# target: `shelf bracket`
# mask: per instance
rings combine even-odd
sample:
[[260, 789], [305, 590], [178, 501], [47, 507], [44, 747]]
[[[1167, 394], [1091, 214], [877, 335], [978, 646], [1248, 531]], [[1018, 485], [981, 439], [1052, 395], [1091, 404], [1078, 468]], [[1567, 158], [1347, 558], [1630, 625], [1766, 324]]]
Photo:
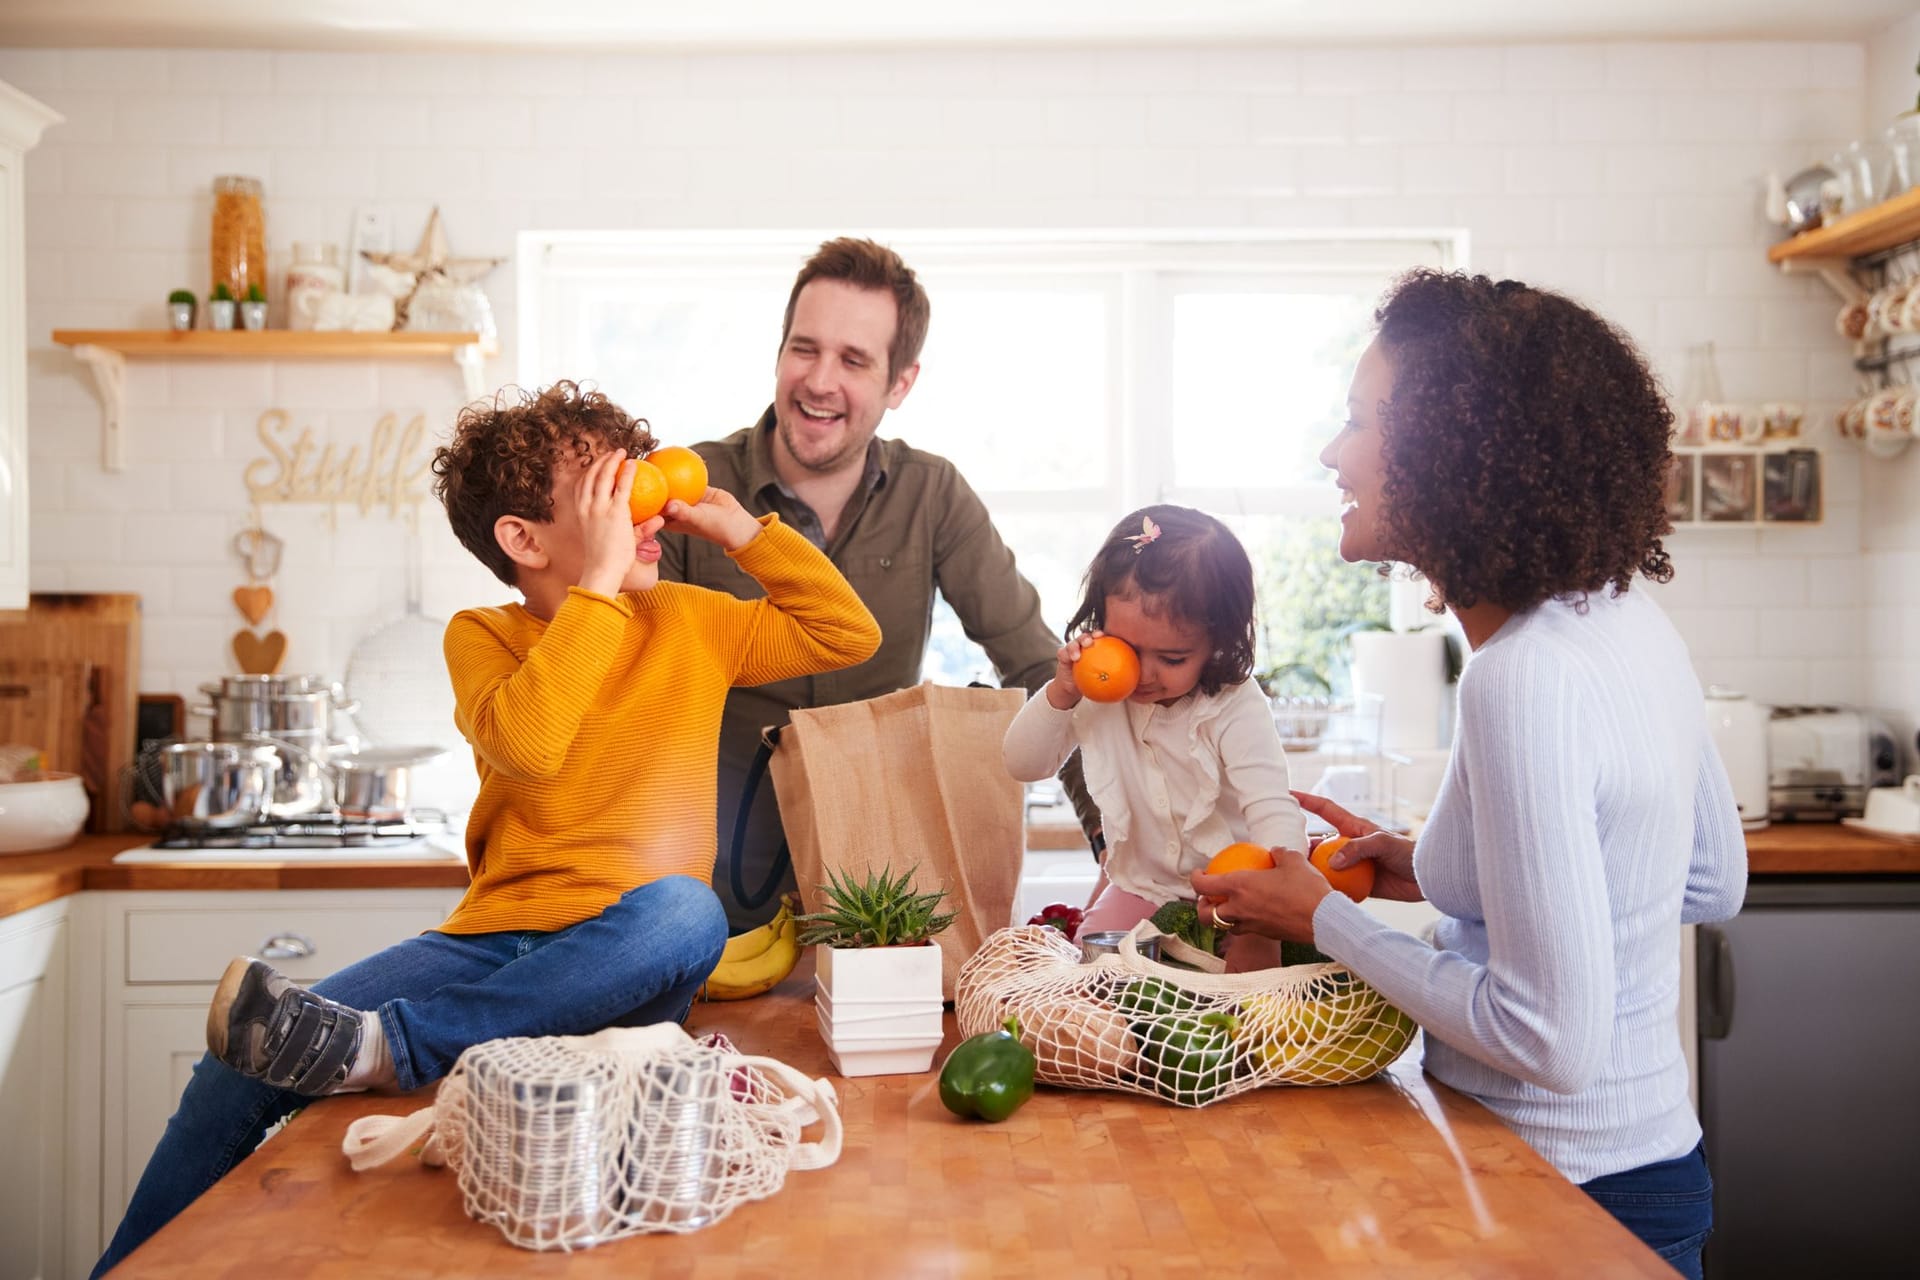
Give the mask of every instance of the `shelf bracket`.
[[1818, 275], [1844, 303], [1851, 304], [1866, 300], [1866, 292], [1849, 271], [1847, 258], [1812, 258], [1790, 258], [1780, 263], [1783, 273], [1791, 275]]
[[461, 372], [465, 394], [469, 401], [476, 400], [484, 396], [484, 365], [485, 353], [480, 343], [468, 343], [454, 349], [454, 359]]
[[102, 468], [110, 472], [120, 472], [125, 470], [125, 447], [123, 427], [125, 396], [125, 358], [122, 353], [107, 347], [84, 343], [72, 347], [74, 356], [90, 368], [102, 406]]

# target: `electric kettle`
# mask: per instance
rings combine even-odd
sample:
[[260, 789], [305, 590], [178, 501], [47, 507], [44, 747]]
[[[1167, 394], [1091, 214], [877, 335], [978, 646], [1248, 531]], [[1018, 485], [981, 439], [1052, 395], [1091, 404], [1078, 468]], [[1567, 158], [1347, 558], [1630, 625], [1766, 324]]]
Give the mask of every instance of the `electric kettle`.
[[1744, 693], [1719, 686], [1709, 686], [1705, 693], [1705, 707], [1710, 736], [1726, 770], [1745, 831], [1765, 828], [1769, 823], [1770, 782], [1768, 750], [1770, 707], [1750, 700]]

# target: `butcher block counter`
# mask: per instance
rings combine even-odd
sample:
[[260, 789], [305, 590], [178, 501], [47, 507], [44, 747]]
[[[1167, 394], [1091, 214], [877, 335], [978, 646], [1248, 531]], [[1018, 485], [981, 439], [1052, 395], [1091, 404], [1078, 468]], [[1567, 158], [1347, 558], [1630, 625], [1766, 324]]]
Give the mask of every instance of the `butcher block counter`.
[[[151, 836], [127, 835], [85, 836], [68, 848], [47, 853], [0, 855], [0, 918], [85, 890], [212, 890], [419, 888], [463, 888], [469, 880], [464, 864], [453, 859], [382, 855], [380, 861], [277, 860], [269, 849], [251, 861], [194, 862], [190, 853], [173, 863], [114, 864], [115, 853], [149, 842]], [[1747, 835], [1751, 875], [1920, 874], [1920, 838], [1889, 837], [1844, 824], [1779, 824]]]
[[[1672, 1270], [1486, 1111], [1421, 1075], [1417, 1043], [1381, 1081], [1330, 1088], [1268, 1088], [1195, 1111], [1125, 1094], [1043, 1089], [1001, 1125], [958, 1120], [939, 1103], [936, 1074], [837, 1079], [814, 1021], [809, 965], [770, 994], [740, 1003], [695, 1005], [692, 1032], [724, 1031], [745, 1052], [775, 1056], [810, 1075], [833, 1079], [845, 1123], [844, 1153], [829, 1169], [789, 1173], [782, 1191], [692, 1235], [643, 1235], [572, 1254], [525, 1252], [465, 1215], [454, 1174], [407, 1157], [365, 1173], [352, 1173], [339, 1149], [349, 1122], [367, 1114], [402, 1114], [425, 1104], [428, 1095], [334, 1097], [313, 1105], [123, 1263], [115, 1277], [475, 1276], [858, 1277], [1311, 1275], [1353, 1277], [1668, 1277]], [[951, 1014], [939, 1063], [957, 1039]]]

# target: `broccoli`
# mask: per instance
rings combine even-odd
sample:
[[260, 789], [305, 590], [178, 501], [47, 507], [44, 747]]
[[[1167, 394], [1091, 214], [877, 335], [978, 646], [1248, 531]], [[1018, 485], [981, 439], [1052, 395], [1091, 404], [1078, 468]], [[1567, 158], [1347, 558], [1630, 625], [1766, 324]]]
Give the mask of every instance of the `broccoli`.
[[1163, 933], [1173, 935], [1201, 951], [1217, 955], [1223, 950], [1227, 933], [1201, 922], [1196, 903], [1183, 900], [1175, 900], [1160, 907], [1151, 918], [1153, 925]]
[[[1182, 900], [1175, 900], [1160, 907], [1151, 918], [1153, 925], [1163, 933], [1172, 935], [1203, 951], [1216, 955], [1223, 955], [1230, 933], [1202, 923], [1196, 903]], [[1282, 941], [1282, 966], [1329, 962], [1330, 958], [1309, 943]]]

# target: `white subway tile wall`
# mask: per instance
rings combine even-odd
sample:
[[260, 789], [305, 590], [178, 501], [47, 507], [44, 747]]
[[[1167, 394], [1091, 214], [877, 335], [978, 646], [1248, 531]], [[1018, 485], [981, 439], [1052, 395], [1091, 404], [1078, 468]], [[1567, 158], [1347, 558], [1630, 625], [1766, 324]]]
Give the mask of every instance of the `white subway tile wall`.
[[[509, 254], [521, 228], [1285, 227], [1465, 227], [1474, 268], [1569, 290], [1624, 324], [1671, 383], [1689, 343], [1715, 341], [1726, 394], [1739, 400], [1805, 399], [1827, 460], [1827, 520], [1818, 530], [1684, 531], [1671, 540], [1679, 575], [1659, 592], [1691, 643], [1700, 674], [1771, 700], [1865, 700], [1912, 724], [1920, 703], [1920, 458], [1863, 462], [1827, 425], [1855, 385], [1824, 285], [1767, 266], [1761, 176], [1795, 171], [1881, 120], [1920, 28], [1918, 19], [1874, 42], [1554, 45], [1437, 49], [1227, 49], [643, 55], [0, 50], [0, 75], [67, 115], [27, 161], [33, 586], [40, 590], [132, 590], [148, 599], [141, 687], [185, 691], [227, 669], [241, 569], [228, 544], [248, 512], [243, 468], [264, 454], [254, 429], [261, 410], [279, 406], [322, 439], [363, 442], [377, 413], [424, 414], [437, 436], [462, 400], [450, 365], [138, 362], [128, 370], [127, 472], [100, 471], [98, 406], [83, 368], [47, 336], [54, 327], [159, 327], [169, 287], [206, 288], [210, 178], [242, 171], [265, 181], [275, 323], [291, 243], [344, 240], [355, 205], [386, 212], [398, 247], [410, 247], [437, 202], [456, 254]], [[288, 542], [274, 621], [290, 636], [289, 668], [340, 673], [354, 642], [403, 608], [405, 539], [397, 521], [349, 508], [269, 507], [268, 525]], [[425, 507], [426, 611], [436, 616], [506, 595], [453, 541], [432, 504]], [[513, 378], [516, 286], [510, 265], [487, 280], [504, 343], [488, 378]], [[715, 427], [752, 419], [768, 392], [761, 368], [714, 392]]]

